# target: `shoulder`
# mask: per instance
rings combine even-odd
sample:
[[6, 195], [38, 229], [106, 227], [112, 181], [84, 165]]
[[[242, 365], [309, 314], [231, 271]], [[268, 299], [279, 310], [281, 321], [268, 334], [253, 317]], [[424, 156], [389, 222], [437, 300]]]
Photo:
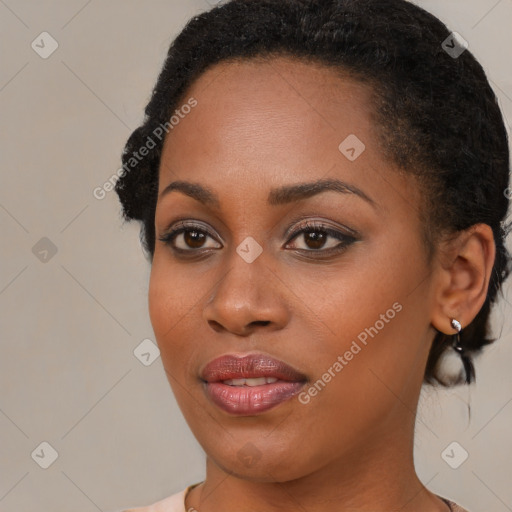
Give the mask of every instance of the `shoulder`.
[[469, 512], [469, 511], [456, 503], [448, 499], [444, 498], [442, 498], [449, 506], [452, 512]]
[[118, 512], [184, 512], [185, 510], [184, 499], [185, 501], [185, 495], [189, 487], [179, 492], [147, 506], [125, 509]]
[[468, 510], [459, 505], [454, 502], [450, 502], [451, 507], [453, 512], [469, 512]]

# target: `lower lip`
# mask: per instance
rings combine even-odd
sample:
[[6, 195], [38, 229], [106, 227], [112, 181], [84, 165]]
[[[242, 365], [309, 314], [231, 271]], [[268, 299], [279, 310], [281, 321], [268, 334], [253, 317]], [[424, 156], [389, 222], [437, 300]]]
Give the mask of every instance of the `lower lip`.
[[237, 415], [252, 415], [264, 412], [288, 400], [298, 393], [305, 383], [301, 382], [278, 381], [273, 383], [256, 386], [232, 386], [219, 382], [205, 383], [206, 392], [211, 401], [226, 412]]

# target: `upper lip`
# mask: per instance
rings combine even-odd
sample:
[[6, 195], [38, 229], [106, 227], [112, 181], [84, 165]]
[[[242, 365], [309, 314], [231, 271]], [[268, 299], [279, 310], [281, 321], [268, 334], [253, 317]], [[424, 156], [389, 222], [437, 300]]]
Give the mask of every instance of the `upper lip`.
[[306, 380], [306, 376], [282, 361], [263, 354], [250, 354], [241, 356], [234, 354], [226, 354], [209, 362], [203, 369], [200, 375], [202, 379], [207, 382], [218, 382], [231, 379], [269, 377], [274, 377], [280, 380], [289, 381], [302, 381]]

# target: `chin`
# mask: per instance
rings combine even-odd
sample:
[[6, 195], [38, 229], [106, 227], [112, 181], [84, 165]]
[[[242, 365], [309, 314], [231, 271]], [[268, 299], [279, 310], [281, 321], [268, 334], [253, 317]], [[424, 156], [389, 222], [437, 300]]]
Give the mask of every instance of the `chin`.
[[[275, 447], [270, 443], [265, 446], [260, 442], [257, 448], [252, 441], [238, 441], [236, 437], [232, 438], [228, 437], [225, 442], [220, 443], [212, 441], [212, 446], [205, 445], [203, 448], [207, 454], [208, 459], [219, 467], [226, 473], [237, 478], [253, 482], [285, 482], [299, 479], [312, 471], [314, 462], [305, 457], [301, 445], [295, 446]], [[237, 445], [241, 445], [239, 449], [233, 448]], [[297, 458], [300, 453], [300, 460]]]

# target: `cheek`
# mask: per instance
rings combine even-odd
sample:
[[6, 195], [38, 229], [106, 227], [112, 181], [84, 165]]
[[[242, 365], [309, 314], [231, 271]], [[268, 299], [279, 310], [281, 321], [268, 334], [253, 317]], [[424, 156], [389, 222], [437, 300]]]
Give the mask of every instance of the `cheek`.
[[169, 270], [170, 265], [161, 265], [159, 258], [154, 258], [149, 281], [148, 300], [149, 314], [166, 377], [180, 408], [186, 416], [193, 414], [196, 401], [190, 399], [189, 393], [185, 391], [195, 384], [190, 364], [195, 358], [195, 344], [190, 342], [194, 337], [188, 315], [197, 315], [197, 309], [194, 309], [194, 297], [189, 288], [174, 278], [177, 273]]
[[158, 264], [155, 260], [151, 269], [148, 294], [148, 304], [150, 319], [158, 342], [160, 343], [162, 335], [171, 328], [174, 309], [168, 307], [173, 300], [173, 285], [161, 270]]
[[178, 323], [180, 319], [184, 318], [194, 307], [198, 297], [194, 298], [193, 279], [189, 278], [183, 270], [170, 263], [163, 251], [157, 249], [154, 256], [149, 280], [148, 303], [150, 318], [156, 335], [164, 336], [171, 335], [176, 327], [181, 327]]
[[166, 368], [172, 369], [182, 365], [182, 360], [187, 357], [187, 347], [191, 346], [186, 339], [190, 340], [191, 334], [186, 332], [187, 324], [186, 319], [189, 314], [198, 314], [194, 307], [195, 301], [189, 287], [185, 286], [180, 280], [176, 279], [177, 273], [172, 271], [160, 262], [159, 258], [155, 257], [152, 265], [149, 283], [148, 300], [149, 316], [160, 352]]
[[[324, 415], [324, 422], [342, 425], [353, 432], [368, 429], [392, 410], [398, 410], [410, 401], [411, 411], [414, 406], [414, 392], [421, 383], [426, 352], [422, 331], [428, 327], [428, 318], [424, 311], [427, 295], [421, 285], [411, 294], [411, 290], [418, 284], [413, 277], [417, 275], [413, 268], [397, 267], [387, 266], [387, 272], [366, 269], [368, 280], [365, 286], [355, 275], [345, 282], [346, 288], [336, 294], [332, 285], [332, 303], [323, 312], [324, 318], [334, 335], [328, 336], [330, 353], [323, 355], [316, 365], [319, 392], [312, 391], [318, 399], [312, 398], [309, 406], [314, 410], [318, 405], [318, 415]], [[350, 282], [357, 286], [357, 290], [352, 289]]]
[[[323, 274], [321, 291], [313, 287], [315, 280], [303, 280], [297, 296], [308, 297], [306, 290], [310, 290], [307, 307], [302, 310], [312, 320], [308, 327], [311, 333], [313, 325], [318, 339], [324, 339], [321, 354], [318, 350], [313, 357], [318, 378], [330, 369], [340, 355], [344, 358], [343, 369], [338, 368], [336, 375], [343, 375], [345, 391], [366, 385], [369, 379], [376, 381], [380, 377], [394, 390], [406, 381], [412, 370], [417, 371], [423, 354], [422, 331], [428, 328], [428, 316], [425, 311], [428, 300], [428, 279], [422, 284], [419, 276], [425, 276], [428, 270], [422, 265], [420, 256], [414, 258], [416, 247], [405, 247], [403, 251], [395, 251], [386, 246], [372, 252], [375, 256], [371, 259], [363, 257], [340, 268], [328, 276]], [[377, 397], [387, 390], [381, 382]]]

